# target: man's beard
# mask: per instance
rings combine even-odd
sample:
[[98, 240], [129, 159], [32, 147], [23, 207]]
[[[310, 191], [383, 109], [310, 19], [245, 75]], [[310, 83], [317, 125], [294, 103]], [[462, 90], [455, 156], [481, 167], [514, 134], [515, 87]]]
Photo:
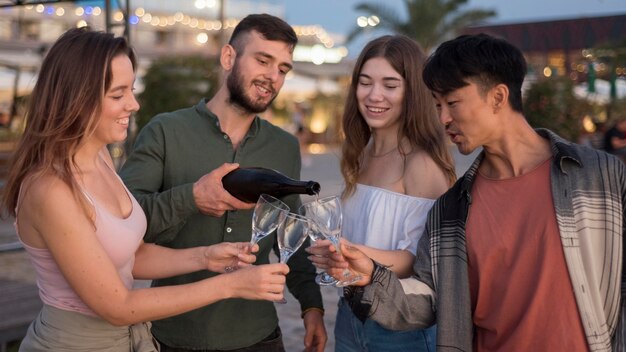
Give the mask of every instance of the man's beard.
[[265, 111], [273, 101], [275, 99], [276, 95], [271, 85], [263, 86], [270, 90], [273, 96], [266, 104], [261, 101], [253, 101], [245, 92], [243, 78], [239, 71], [239, 65], [237, 59], [230, 74], [227, 79], [227, 85], [230, 95], [229, 103], [238, 106], [247, 112], [257, 114]]

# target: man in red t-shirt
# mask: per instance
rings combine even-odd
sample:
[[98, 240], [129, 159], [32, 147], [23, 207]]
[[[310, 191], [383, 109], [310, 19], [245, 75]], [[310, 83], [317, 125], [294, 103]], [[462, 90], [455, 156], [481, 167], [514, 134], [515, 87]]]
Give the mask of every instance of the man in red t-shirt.
[[[373, 319], [388, 329], [403, 330], [425, 327], [436, 322], [438, 328], [437, 351], [623, 351], [625, 338], [622, 281], [624, 225], [626, 209], [626, 165], [611, 155], [566, 141], [548, 130], [532, 128], [523, 115], [521, 89], [526, 72], [526, 62], [520, 50], [503, 40], [482, 34], [460, 37], [442, 44], [426, 62], [422, 75], [433, 96], [446, 133], [463, 155], [482, 147], [482, 151], [468, 171], [433, 206], [416, 254], [413, 278], [399, 281], [391, 271], [351, 246], [344, 246], [343, 256], [332, 254], [328, 263], [320, 266], [339, 278], [348, 267], [364, 279], [344, 291], [344, 297], [357, 317]], [[331, 245], [308, 250], [314, 255], [327, 255], [334, 250]]]

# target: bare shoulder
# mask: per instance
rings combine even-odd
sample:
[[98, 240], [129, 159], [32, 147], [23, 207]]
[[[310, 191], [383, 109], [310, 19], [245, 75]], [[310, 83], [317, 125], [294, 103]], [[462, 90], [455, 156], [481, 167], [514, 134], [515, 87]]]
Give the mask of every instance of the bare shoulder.
[[32, 211], [44, 218], [55, 214], [71, 212], [80, 208], [71, 190], [70, 186], [65, 183], [61, 178], [54, 174], [48, 173], [29, 180], [25, 185], [23, 197], [21, 204], [21, 208], [27, 212]]
[[79, 222], [85, 217], [80, 215], [85, 213], [81, 209], [69, 186], [57, 176], [52, 174], [46, 174], [35, 177], [30, 177], [24, 180], [18, 214], [19, 231], [21, 239], [26, 243], [34, 247], [41, 248], [48, 247], [50, 234], [63, 233], [60, 231], [50, 231], [56, 222], [71, 224]]
[[429, 155], [424, 150], [418, 150], [407, 155], [406, 169], [404, 176], [404, 187], [408, 195], [431, 199], [436, 199], [448, 190], [449, 187], [447, 178], [443, 171]]
[[53, 197], [63, 197], [65, 192], [71, 193], [69, 186], [62, 181], [58, 176], [51, 173], [47, 173], [36, 177], [31, 177], [24, 184], [24, 201], [32, 201], [38, 203], [46, 202], [46, 199]]

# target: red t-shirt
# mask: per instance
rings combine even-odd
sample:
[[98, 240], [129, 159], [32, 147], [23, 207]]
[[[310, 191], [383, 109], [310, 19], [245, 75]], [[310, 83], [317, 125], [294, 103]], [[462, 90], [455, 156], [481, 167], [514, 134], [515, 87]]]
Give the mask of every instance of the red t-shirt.
[[502, 180], [489, 179], [479, 174], [472, 189], [472, 203], [466, 228], [469, 265], [469, 275], [474, 324], [475, 328], [474, 345], [476, 351], [589, 351], [562, 249], [550, 188], [550, 166], [551, 158], [533, 170], [521, 176]]

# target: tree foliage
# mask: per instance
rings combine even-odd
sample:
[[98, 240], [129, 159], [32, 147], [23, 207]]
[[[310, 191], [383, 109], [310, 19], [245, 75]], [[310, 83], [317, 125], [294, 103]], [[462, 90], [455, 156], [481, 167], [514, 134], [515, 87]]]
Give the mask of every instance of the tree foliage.
[[139, 130], [154, 116], [159, 113], [171, 111], [194, 105], [203, 97], [211, 97], [218, 89], [218, 66], [216, 60], [200, 56], [177, 56], [159, 58], [152, 63], [143, 77], [144, 90], [138, 97], [142, 107], [137, 114], [137, 124]]
[[[370, 15], [377, 15], [380, 21], [377, 28], [405, 35], [417, 41], [423, 48], [427, 52], [435, 46], [457, 34], [460, 29], [476, 24], [497, 14], [493, 10], [475, 9], [463, 10], [462, 8], [469, 0], [404, 0], [407, 15], [405, 19], [394, 9], [380, 3], [363, 3], [357, 4], [356, 9]], [[348, 42], [363, 33], [363, 29], [357, 26], [351, 32], [348, 36]]]
[[536, 128], [541, 127], [550, 129], [564, 138], [574, 142], [578, 141], [582, 126], [582, 117], [593, 112], [593, 108], [591, 104], [584, 100], [576, 98], [573, 93], [573, 88], [574, 82], [566, 77], [561, 77], [542, 80], [536, 82], [530, 87], [526, 93], [524, 104], [524, 114], [530, 125]]

